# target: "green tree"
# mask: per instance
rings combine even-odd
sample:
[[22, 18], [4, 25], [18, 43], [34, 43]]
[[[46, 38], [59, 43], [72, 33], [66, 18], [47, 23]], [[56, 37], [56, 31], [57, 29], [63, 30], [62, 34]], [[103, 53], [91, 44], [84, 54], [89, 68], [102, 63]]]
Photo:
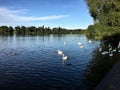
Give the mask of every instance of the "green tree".
[[9, 30], [10, 29], [6, 26], [0, 26], [0, 34], [4, 35], [8, 34]]
[[13, 35], [14, 34], [14, 30], [13, 27], [9, 26], [8, 29], [8, 34]]
[[[93, 18], [95, 22], [93, 26], [94, 27], [92, 31], [93, 32], [89, 32], [90, 31], [92, 30], [88, 30], [88, 32], [90, 33], [94, 32], [94, 35], [98, 36], [99, 34], [101, 39], [102, 37], [112, 35], [119, 32], [120, 34], [120, 28], [119, 30], [120, 24], [120, 0], [86, 0], [86, 2], [88, 6], [90, 14]], [[87, 28], [90, 29], [90, 27]]]

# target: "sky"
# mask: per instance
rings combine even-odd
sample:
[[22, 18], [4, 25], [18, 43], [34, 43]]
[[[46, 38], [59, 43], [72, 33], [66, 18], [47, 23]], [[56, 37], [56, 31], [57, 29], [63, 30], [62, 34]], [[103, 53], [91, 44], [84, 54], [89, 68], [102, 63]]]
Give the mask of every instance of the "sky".
[[93, 24], [93, 20], [89, 13], [88, 7], [87, 6], [85, 2], [85, 0], [0, 0], [0, 26], [4, 25], [16, 27], [14, 26], [36, 26], [36, 27], [44, 25], [46, 27], [52, 27], [50, 28], [56, 27], [60, 27], [58, 26], [68, 29], [86, 29], [88, 26], [89, 25]]

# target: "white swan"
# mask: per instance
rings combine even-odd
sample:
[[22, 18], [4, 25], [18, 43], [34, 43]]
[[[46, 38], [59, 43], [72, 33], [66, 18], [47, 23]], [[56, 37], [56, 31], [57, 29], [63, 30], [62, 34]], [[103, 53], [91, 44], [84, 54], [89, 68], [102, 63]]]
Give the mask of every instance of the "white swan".
[[99, 50], [100, 53], [102, 51], [102, 47], [100, 47]]
[[58, 55], [62, 55], [64, 53], [60, 50], [58, 50]]
[[119, 50], [120, 46], [120, 45], [118, 45], [117, 47]]
[[111, 51], [115, 52], [118, 51], [116, 49], [116, 48]]
[[80, 48], [84, 48], [84, 45], [81, 45]]
[[117, 51], [120, 52], [120, 50]]
[[64, 42], [64, 45], [66, 45], [66, 42]]
[[111, 52], [112, 48], [112, 47], [110, 47], [109, 49]]
[[67, 60], [69, 58], [63, 54], [62, 60]]
[[109, 43], [108, 47], [110, 48], [111, 46]]
[[82, 43], [80, 42], [78, 42], [78, 45], [82, 45]]
[[112, 52], [108, 55], [111, 57], [113, 56], [113, 52], [111, 51]]
[[109, 52], [107, 51], [105, 51], [100, 54], [104, 55], [109, 54]]
[[91, 43], [93, 41], [89, 40], [88, 42]]

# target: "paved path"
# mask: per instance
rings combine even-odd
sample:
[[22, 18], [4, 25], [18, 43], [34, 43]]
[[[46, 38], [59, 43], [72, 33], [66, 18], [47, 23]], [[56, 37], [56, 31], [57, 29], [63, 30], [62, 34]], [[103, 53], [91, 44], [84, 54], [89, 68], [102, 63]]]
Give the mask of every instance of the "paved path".
[[94, 90], [120, 90], [120, 59], [107, 74], [100, 83], [96, 86]]

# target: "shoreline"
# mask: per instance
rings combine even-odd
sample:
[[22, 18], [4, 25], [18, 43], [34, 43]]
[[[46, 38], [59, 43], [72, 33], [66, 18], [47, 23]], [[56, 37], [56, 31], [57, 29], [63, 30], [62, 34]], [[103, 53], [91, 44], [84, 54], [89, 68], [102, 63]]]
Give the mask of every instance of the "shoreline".
[[113, 68], [109, 70], [105, 76], [100, 82], [101, 83], [97, 83], [99, 84], [93, 89], [96, 90], [120, 90], [120, 60], [112, 67]]

